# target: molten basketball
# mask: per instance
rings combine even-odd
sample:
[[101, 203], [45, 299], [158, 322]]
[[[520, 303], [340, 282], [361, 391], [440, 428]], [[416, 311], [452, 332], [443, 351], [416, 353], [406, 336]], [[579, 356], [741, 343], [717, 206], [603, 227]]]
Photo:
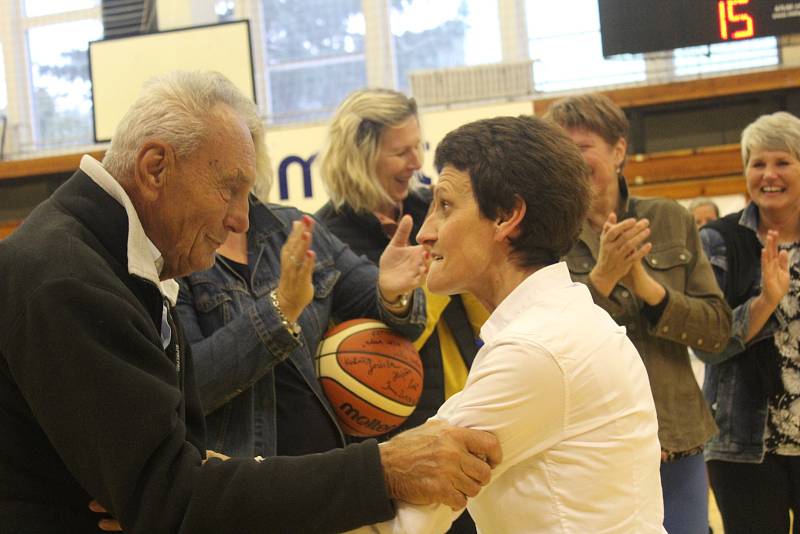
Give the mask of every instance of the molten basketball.
[[319, 379], [327, 397], [335, 411], [343, 431], [350, 436], [367, 437], [380, 435], [391, 431], [403, 422], [414, 410], [421, 394], [423, 385], [423, 369], [418, 353], [410, 341], [381, 322], [371, 319], [354, 319], [340, 324], [328, 331], [320, 344], [317, 355], [317, 371]]

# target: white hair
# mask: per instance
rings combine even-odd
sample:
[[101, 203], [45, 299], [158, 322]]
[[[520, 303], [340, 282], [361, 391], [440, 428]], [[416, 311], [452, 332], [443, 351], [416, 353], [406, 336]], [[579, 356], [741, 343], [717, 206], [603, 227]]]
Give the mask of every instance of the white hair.
[[252, 137], [256, 154], [256, 177], [253, 193], [266, 203], [272, 181], [271, 166], [265, 143], [265, 128], [254, 103], [243, 94], [233, 83], [220, 73], [211, 71], [175, 71], [154, 78], [145, 83], [141, 93], [117, 126], [102, 162], [107, 171], [119, 181], [133, 177], [136, 155], [147, 138], [158, 138], [170, 144], [179, 159], [188, 156], [200, 147], [205, 140], [212, 120], [216, 118], [214, 111], [218, 104], [228, 105], [246, 124]]
[[789, 152], [795, 159], [800, 159], [800, 119], [788, 112], [781, 111], [772, 114], [762, 115], [743, 130], [741, 137], [741, 148], [744, 167], [748, 166], [751, 153], [755, 150], [773, 150]]

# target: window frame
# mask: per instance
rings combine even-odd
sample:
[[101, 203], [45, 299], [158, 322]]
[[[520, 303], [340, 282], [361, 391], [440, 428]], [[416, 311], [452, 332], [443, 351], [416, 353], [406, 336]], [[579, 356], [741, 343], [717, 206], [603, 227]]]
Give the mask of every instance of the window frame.
[[[39, 146], [40, 138], [36, 128], [33, 100], [33, 81], [28, 35], [28, 30], [52, 24], [88, 20], [102, 20], [102, 6], [97, 6], [28, 17], [24, 12], [24, 0], [0, 0], [0, 39], [6, 83], [8, 128], [6, 142], [6, 154], [20, 155], [70, 151], [74, 152], [76, 147], [62, 148]], [[397, 60], [392, 42], [390, 0], [360, 0], [365, 22], [364, 51], [352, 54], [291, 62], [273, 66], [267, 65], [264, 14], [261, 0], [235, 0], [234, 13], [236, 18], [250, 19], [256, 86], [256, 98], [269, 126], [296, 128], [308, 124], [319, 124], [320, 120], [301, 120], [276, 123], [270, 119], [279, 114], [273, 111], [269, 92], [270, 74], [313, 65], [330, 65], [340, 62], [365, 61], [367, 86], [398, 87], [397, 72]], [[525, 0], [497, 0], [502, 61], [512, 62], [530, 59]], [[645, 78], [642, 82], [616, 83], [612, 81], [601, 86], [575, 86], [546, 94], [568, 93], [589, 89], [593, 90], [709, 76], [718, 76], [741, 69], [731, 69], [685, 76], [678, 76], [672, 50], [644, 55], [646, 67]], [[766, 68], [779, 68], [783, 61], [782, 55], [783, 40], [776, 39], [778, 63]], [[190, 2], [208, 4], [207, 0], [184, 0]], [[546, 93], [538, 88], [534, 79], [535, 94]]]
[[30, 29], [56, 24], [92, 20], [102, 21], [102, 10], [100, 5], [94, 7], [63, 11], [49, 14], [28, 17], [24, 13], [24, 0], [10, 0], [4, 3], [0, 2], [0, 20], [6, 21], [4, 31], [0, 32], [0, 41], [3, 46], [3, 53], [7, 98], [7, 111], [8, 125], [6, 153], [16, 154], [31, 153], [45, 153], [49, 151], [63, 151], [63, 149], [39, 146], [40, 135], [36, 128], [35, 112], [33, 101], [33, 76], [28, 35]]

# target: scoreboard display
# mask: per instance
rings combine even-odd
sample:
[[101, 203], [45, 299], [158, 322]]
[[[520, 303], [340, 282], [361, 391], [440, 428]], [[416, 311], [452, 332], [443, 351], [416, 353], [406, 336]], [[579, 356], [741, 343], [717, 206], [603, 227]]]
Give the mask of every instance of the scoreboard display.
[[778, 0], [598, 0], [603, 52], [604, 56], [626, 53], [639, 53], [666, 50], [690, 46], [736, 41], [761, 37], [800, 33], [800, 1]]

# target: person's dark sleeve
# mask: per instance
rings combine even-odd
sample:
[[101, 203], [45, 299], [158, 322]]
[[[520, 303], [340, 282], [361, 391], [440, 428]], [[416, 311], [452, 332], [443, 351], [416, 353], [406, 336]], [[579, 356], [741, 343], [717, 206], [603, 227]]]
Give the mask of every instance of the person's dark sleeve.
[[202, 465], [203, 453], [188, 441], [183, 414], [185, 407], [176, 366], [161, 348], [160, 336], [146, 311], [122, 289], [100, 287], [73, 279], [62, 279], [39, 287], [21, 309], [0, 346], [14, 380], [36, 420], [76, 481], [119, 519], [127, 534], [191, 533], [208, 534], [272, 532], [312, 532], [344, 530], [390, 518], [394, 514], [385, 487], [377, 445], [372, 441], [318, 455], [293, 458], [273, 458], [260, 463], [248, 458]]
[[642, 313], [650, 324], [651, 325], [657, 324], [667, 305], [669, 298], [669, 293], [665, 292], [664, 298], [658, 303], [654, 305], [651, 305], [646, 302], [642, 302]]

